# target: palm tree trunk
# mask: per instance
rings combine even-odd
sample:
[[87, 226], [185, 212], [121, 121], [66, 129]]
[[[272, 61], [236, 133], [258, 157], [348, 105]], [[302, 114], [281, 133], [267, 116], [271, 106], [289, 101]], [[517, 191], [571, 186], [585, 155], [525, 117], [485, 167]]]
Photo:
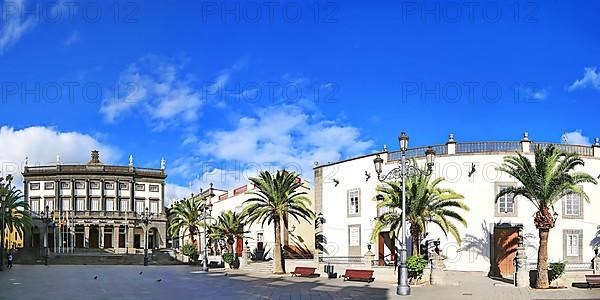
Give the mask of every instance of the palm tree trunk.
[[420, 253], [420, 246], [419, 248], [420, 242], [420, 230], [418, 225], [416, 224], [411, 224], [410, 230], [412, 241], [412, 254], [413, 256], [421, 254]]
[[539, 234], [540, 242], [538, 251], [538, 255], [537, 270], [538, 270], [537, 275], [536, 288], [549, 288], [548, 271], [548, 246], [549, 228], [539, 228]]
[[283, 218], [284, 227], [283, 242], [283, 246], [288, 246], [289, 244], [289, 236], [288, 225], [289, 225], [287, 209], [284, 213]]
[[274, 258], [274, 266], [273, 273], [276, 274], [285, 274], [285, 269], [283, 265], [282, 255], [281, 242], [281, 221], [279, 216], [275, 216], [274, 219], [275, 235]]

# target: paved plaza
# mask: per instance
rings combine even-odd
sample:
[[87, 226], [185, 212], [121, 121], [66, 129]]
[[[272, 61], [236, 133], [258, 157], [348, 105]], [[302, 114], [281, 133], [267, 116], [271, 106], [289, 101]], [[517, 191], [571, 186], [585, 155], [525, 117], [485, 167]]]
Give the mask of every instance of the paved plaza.
[[[400, 299], [395, 294], [395, 286], [388, 283], [377, 282], [370, 284], [355, 282], [344, 282], [340, 279], [329, 280], [325, 278], [292, 278], [288, 276], [275, 276], [255, 274], [247, 274], [237, 271], [212, 271], [208, 274], [200, 272], [198, 267], [182, 266], [48, 266], [30, 266], [18, 265], [12, 270], [0, 273], [0, 300], [27, 299], [149, 299], [332, 299]], [[466, 274], [458, 286], [423, 286], [413, 288], [413, 295], [407, 299], [578, 299], [600, 299], [600, 289], [584, 289], [574, 288], [556, 291], [536, 291], [529, 289], [517, 289], [507, 284], [471, 274]]]

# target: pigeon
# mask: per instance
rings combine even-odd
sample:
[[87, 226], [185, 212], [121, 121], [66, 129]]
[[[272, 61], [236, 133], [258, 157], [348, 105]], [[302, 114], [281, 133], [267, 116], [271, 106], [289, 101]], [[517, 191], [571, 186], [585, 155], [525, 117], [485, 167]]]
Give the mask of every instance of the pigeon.
[[157, 282], [161, 282], [163, 280], [161, 279], [157, 279]]
[[142, 271], [138, 273], [140, 274], [138, 275], [142, 275], [143, 273], [143, 271]]
[[98, 276], [96, 276], [98, 275], [94, 276], [94, 280], [97, 280]]

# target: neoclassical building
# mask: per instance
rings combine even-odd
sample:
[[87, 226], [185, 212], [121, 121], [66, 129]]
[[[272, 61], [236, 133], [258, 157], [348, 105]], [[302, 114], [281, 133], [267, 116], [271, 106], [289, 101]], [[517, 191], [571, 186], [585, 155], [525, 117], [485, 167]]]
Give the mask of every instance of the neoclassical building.
[[[56, 165], [28, 166], [26, 161], [23, 172], [24, 182], [24, 197], [30, 207], [34, 221], [34, 228], [25, 240], [25, 246], [37, 249], [43, 249], [45, 245], [45, 221], [43, 217], [48, 215], [47, 245], [50, 252], [76, 252], [82, 248], [102, 249], [114, 253], [135, 253], [137, 249], [143, 249], [145, 244], [144, 225], [140, 223], [140, 213], [148, 210], [152, 215], [148, 233], [148, 249], [164, 248], [166, 244], [166, 226], [167, 220], [164, 208], [165, 182], [165, 164], [163, 159], [160, 169], [134, 167], [132, 156], [128, 166], [105, 165], [100, 160], [99, 151], [92, 151], [90, 162], [80, 165], [62, 164], [57, 161]], [[47, 207], [50, 214], [44, 213]]]
[[[527, 260], [530, 267], [534, 267], [537, 257], [538, 232], [532, 219], [536, 209], [530, 201], [521, 197], [504, 196], [496, 201], [496, 194], [506, 186], [519, 185], [516, 179], [495, 169], [502, 164], [504, 156], [515, 155], [518, 151], [532, 160], [535, 146], [547, 147], [550, 143], [532, 141], [525, 133], [521, 141], [495, 142], [457, 142], [452, 134], [445, 143], [408, 149], [406, 153], [408, 160], [414, 159], [422, 168], [425, 163], [425, 151], [430, 147], [437, 152], [432, 177], [445, 177], [439, 187], [450, 188], [464, 196], [463, 200], [471, 210], [461, 213], [467, 221], [467, 227], [457, 224], [463, 243], [458, 243], [451, 235], [447, 236], [432, 224], [427, 224], [427, 234], [423, 240], [440, 241], [440, 247], [447, 258], [445, 262], [447, 269], [465, 271], [498, 271], [506, 277], [514, 272], [513, 258], [519, 237], [523, 239], [527, 248]], [[371, 247], [375, 257], [375, 265], [393, 265], [396, 242], [390, 239], [389, 230], [372, 237], [373, 228], [377, 217], [385, 212], [385, 208], [378, 209], [376, 187], [381, 184], [374, 169], [374, 159], [379, 155], [383, 160], [383, 175], [398, 166], [401, 155], [400, 151], [391, 151], [384, 146], [382, 151], [335, 162], [315, 165], [315, 205], [317, 213], [321, 212], [326, 221], [320, 229], [327, 240], [328, 257], [354, 257], [358, 259]], [[588, 203], [575, 194], [568, 194], [553, 207], [557, 225], [550, 231], [549, 246], [549, 262], [566, 262], [569, 269], [586, 269], [591, 267], [591, 261], [600, 245], [600, 185], [583, 184], [582, 189], [591, 197]], [[600, 177], [600, 144], [597, 138], [591, 146], [580, 145], [554, 144], [562, 150], [579, 154], [585, 162], [585, 166], [575, 171], [584, 171], [595, 177]], [[411, 241], [407, 241], [409, 252]]]

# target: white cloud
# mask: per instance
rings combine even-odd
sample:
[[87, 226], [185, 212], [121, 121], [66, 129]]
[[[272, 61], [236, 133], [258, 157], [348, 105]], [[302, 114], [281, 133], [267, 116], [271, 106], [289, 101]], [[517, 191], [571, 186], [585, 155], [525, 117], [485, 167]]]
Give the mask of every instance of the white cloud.
[[154, 55], [148, 55], [131, 64], [120, 76], [117, 85], [119, 89], [118, 97], [104, 99], [100, 111], [108, 122], [114, 122], [125, 114], [130, 113], [136, 110], [135, 114], [144, 118], [149, 117], [154, 123], [155, 129], [162, 129], [171, 125], [176, 125], [182, 122], [188, 123], [197, 120], [200, 109], [202, 105], [201, 92], [195, 89], [190, 81], [180, 74], [182, 66]]
[[79, 35], [78, 32], [74, 31], [64, 42], [64, 45], [67, 47], [73, 46], [72, 45], [77, 43], [81, 40]]
[[587, 88], [592, 88], [600, 91], [600, 75], [598, 72], [596, 67], [584, 67], [584, 73], [583, 78], [577, 80], [567, 89], [570, 91]]
[[56, 164], [56, 154], [60, 155], [60, 159], [62, 163], [86, 163], [90, 159], [89, 154], [91, 150], [99, 150], [102, 162], [107, 163], [116, 161], [120, 156], [119, 151], [115, 148], [102, 143], [95, 138], [89, 135], [76, 132], [60, 132], [50, 127], [30, 127], [22, 129], [15, 129], [11, 127], [3, 126], [0, 129], [0, 162], [2, 165], [2, 176], [12, 174], [15, 178], [15, 183], [21, 184], [22, 180], [21, 172], [24, 164], [25, 157], [29, 157], [29, 165], [35, 165]]
[[574, 130], [576, 131], [568, 132], [564, 133], [561, 137], [561, 140], [564, 141], [566, 137], [566, 141], [568, 144], [577, 145], [581, 145], [588, 146], [592, 144], [590, 138], [586, 136], [582, 135], [582, 130]]
[[[334, 121], [317, 118], [303, 110], [299, 105], [278, 105], [257, 110], [253, 115], [241, 118], [234, 129], [211, 131], [198, 143], [198, 151], [201, 157], [209, 159], [183, 160], [178, 164], [194, 164], [193, 170], [200, 170], [201, 180], [203, 184], [210, 181], [218, 183], [218, 187], [223, 186], [232, 187], [244, 182], [247, 177], [254, 176], [259, 170], [273, 170], [284, 167], [290, 170], [300, 172], [303, 177], [311, 179], [313, 175], [312, 170], [314, 162], [326, 163], [361, 154], [369, 151], [373, 145], [372, 141], [364, 139], [357, 128], [338, 124]], [[216, 161], [219, 163], [209, 163], [205, 161]]]
[[24, 34], [36, 25], [35, 15], [29, 16], [22, 11], [24, 9], [30, 9], [27, 4], [27, 0], [14, 0], [2, 4], [2, 27], [0, 30], [0, 56], [6, 51], [6, 49], [16, 43], [22, 36]]

